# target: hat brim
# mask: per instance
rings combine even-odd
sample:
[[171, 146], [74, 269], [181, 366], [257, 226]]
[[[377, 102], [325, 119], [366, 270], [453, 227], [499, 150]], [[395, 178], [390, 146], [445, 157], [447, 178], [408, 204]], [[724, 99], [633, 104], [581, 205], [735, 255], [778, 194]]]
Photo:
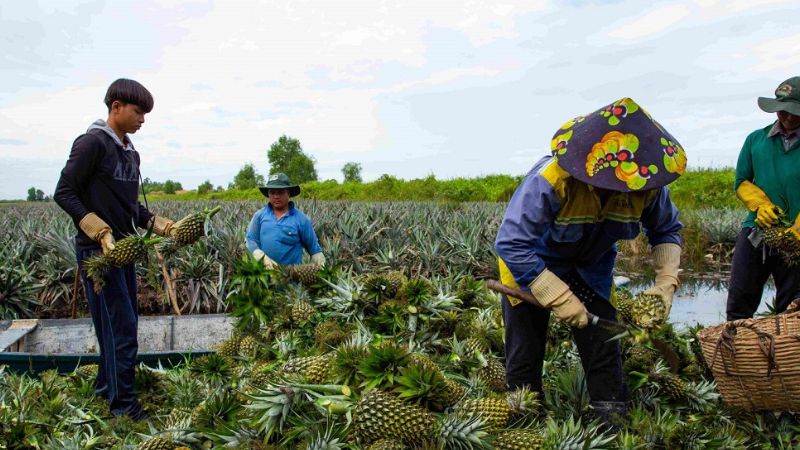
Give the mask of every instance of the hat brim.
[[298, 185], [288, 186], [270, 186], [268, 185], [266, 186], [259, 187], [260, 192], [267, 198], [269, 194], [269, 189], [284, 189], [288, 190], [290, 198], [299, 195], [301, 191], [300, 187]]
[[792, 101], [780, 101], [776, 99], [762, 97], [758, 97], [758, 105], [763, 111], [771, 113], [782, 111], [784, 111], [794, 115], [800, 116], [800, 104]]

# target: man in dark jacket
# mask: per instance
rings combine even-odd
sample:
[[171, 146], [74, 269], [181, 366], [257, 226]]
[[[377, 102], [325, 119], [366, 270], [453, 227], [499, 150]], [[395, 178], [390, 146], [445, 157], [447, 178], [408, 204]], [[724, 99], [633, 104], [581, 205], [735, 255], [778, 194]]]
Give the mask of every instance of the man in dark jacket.
[[57, 185], [54, 199], [62, 209], [68, 213], [77, 227], [76, 254], [99, 346], [100, 362], [95, 385], [96, 394], [108, 400], [111, 412], [116, 415], [128, 415], [138, 421], [148, 416], [136, 398], [134, 382], [135, 364], [138, 349], [137, 334], [138, 315], [137, 304], [137, 289], [134, 264], [122, 267], [112, 267], [105, 276], [105, 284], [99, 294], [95, 293], [91, 279], [87, 277], [83, 262], [89, 257], [101, 252], [105, 254], [113, 249], [115, 241], [136, 232], [136, 227], [153, 229], [159, 235], [170, 236], [173, 228], [173, 221], [153, 215], [138, 199], [140, 158], [128, 136], [138, 130], [144, 122], [144, 116], [152, 110], [153, 98], [149, 91], [136, 81], [119, 78], [109, 86], [104, 100], [109, 112], [107, 121], [97, 120], [73, 144], [71, 152]]

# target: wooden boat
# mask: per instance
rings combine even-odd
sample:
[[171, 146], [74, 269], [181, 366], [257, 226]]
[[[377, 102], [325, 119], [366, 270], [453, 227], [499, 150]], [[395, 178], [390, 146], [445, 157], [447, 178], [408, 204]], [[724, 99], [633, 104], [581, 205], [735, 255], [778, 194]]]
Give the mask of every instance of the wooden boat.
[[[97, 344], [91, 318], [79, 319], [33, 319], [0, 321], [0, 365], [5, 365], [14, 372], [37, 373], [54, 368], [63, 373], [70, 372], [80, 365], [98, 362]], [[234, 318], [224, 314], [165, 316], [143, 316], [139, 318], [138, 329], [139, 352], [137, 360], [153, 367], [162, 366], [169, 367], [186, 359], [212, 352], [215, 345], [228, 338], [233, 328]]]

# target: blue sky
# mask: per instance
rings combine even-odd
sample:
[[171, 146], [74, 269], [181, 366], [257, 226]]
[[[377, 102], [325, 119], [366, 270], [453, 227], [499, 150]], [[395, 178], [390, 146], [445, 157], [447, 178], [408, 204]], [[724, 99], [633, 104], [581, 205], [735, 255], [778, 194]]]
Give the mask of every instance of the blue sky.
[[207, 179], [225, 187], [244, 163], [253, 162], [261, 173], [268, 173], [266, 150], [282, 133], [300, 139], [305, 151], [316, 159], [320, 179], [342, 179], [341, 168], [348, 161], [361, 162], [366, 181], [387, 173], [404, 178], [472, 176], [497, 173], [523, 174], [546, 152], [553, 132], [563, 121], [626, 96], [634, 98], [670, 131], [686, 148], [690, 168], [733, 166], [746, 134], [774, 120], [756, 107], [757, 96], [771, 96], [780, 81], [800, 73], [800, 3], [795, 0], [587, 1], [298, 1], [65, 1], [3, 1], [0, 13], [0, 199], [23, 198], [31, 185], [51, 194], [73, 141], [94, 119], [107, 117], [102, 100], [109, 82], [121, 77], [137, 79], [155, 95], [155, 108], [133, 140], [142, 157], [142, 174], [154, 180], [174, 179], [190, 189]]

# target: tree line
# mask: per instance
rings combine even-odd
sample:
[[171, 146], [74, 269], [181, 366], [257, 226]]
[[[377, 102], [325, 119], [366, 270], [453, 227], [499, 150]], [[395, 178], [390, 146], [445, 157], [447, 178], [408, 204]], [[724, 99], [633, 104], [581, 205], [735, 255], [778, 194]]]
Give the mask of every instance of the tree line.
[[[318, 174], [316, 168], [316, 160], [311, 156], [305, 153], [299, 140], [283, 134], [278, 140], [271, 145], [267, 152], [267, 159], [270, 167], [268, 176], [275, 173], [284, 173], [289, 176], [293, 183], [300, 184], [318, 180]], [[198, 194], [228, 190], [244, 190], [253, 189], [265, 184], [265, 177], [257, 172], [253, 163], [245, 163], [226, 188], [219, 186], [215, 187], [210, 180], [206, 180], [197, 187]], [[163, 182], [154, 181], [149, 178], [143, 178], [142, 188], [145, 193], [158, 192], [166, 194], [173, 194], [183, 190], [181, 183], [169, 179]], [[350, 182], [359, 183], [363, 182], [361, 173], [362, 167], [360, 163], [354, 162], [348, 162], [341, 169], [346, 183]], [[39, 188], [31, 187], [28, 191], [27, 201], [47, 201], [51, 198], [45, 195]]]

